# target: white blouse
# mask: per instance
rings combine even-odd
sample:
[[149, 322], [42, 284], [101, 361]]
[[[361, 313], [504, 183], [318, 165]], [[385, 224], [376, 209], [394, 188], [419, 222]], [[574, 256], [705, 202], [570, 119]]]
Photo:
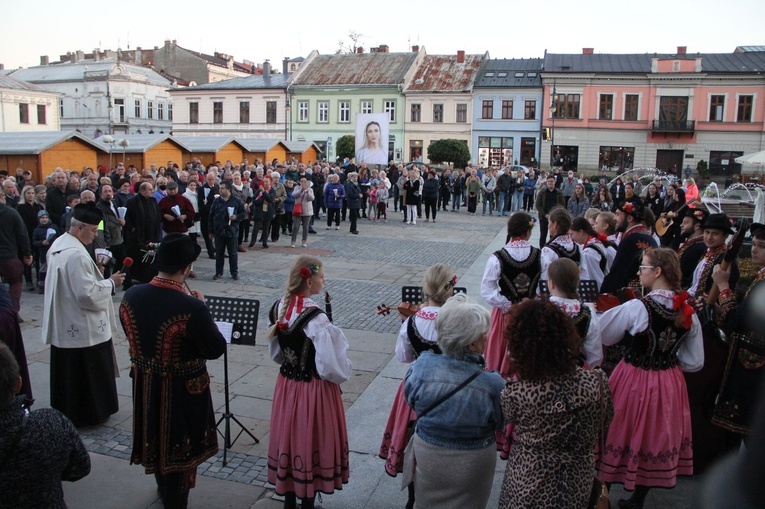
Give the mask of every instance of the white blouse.
[[[649, 314], [644, 304], [638, 300], [630, 300], [619, 306], [611, 309], [603, 313], [600, 318], [601, 338], [603, 345], [609, 346], [616, 344], [621, 341], [627, 332], [633, 335], [643, 332], [649, 327]], [[688, 372], [700, 371], [704, 364], [704, 355], [702, 331], [698, 318], [694, 313], [688, 337], [678, 350], [677, 357], [682, 370]], [[666, 290], [654, 290], [647, 295], [657, 303], [669, 309], [673, 306], [674, 291]]]
[[[596, 241], [590, 243], [596, 243], [600, 245], [596, 248], [585, 249], [583, 245], [579, 245], [581, 256], [581, 263], [580, 280], [595, 280], [599, 289], [608, 270], [608, 254], [605, 246]], [[606, 258], [606, 271], [604, 272], [600, 267], [601, 257], [597, 248], [601, 248]]]
[[[351, 362], [347, 355], [348, 342], [342, 330], [330, 322], [326, 314], [321, 313], [308, 322], [303, 330], [307, 336], [312, 342], [316, 352], [315, 361], [317, 372], [321, 378], [337, 384], [344, 382], [350, 377], [352, 366]], [[274, 361], [281, 364], [283, 360], [283, 354], [276, 336], [269, 336], [269, 353]], [[303, 308], [293, 313], [287, 321], [288, 325], [292, 325], [303, 309], [310, 307], [319, 307], [311, 298], [305, 298], [303, 302]], [[279, 313], [283, 304], [282, 299], [279, 306]]]
[[[585, 338], [582, 338], [581, 352], [584, 356], [587, 363], [590, 368], [600, 365], [603, 357], [599, 319], [594, 310], [591, 314], [591, 320]], [[549, 300], [559, 307], [568, 315], [573, 318], [579, 314], [582, 304], [579, 300], [563, 298], [555, 296], [551, 296]]]
[[[546, 246], [542, 248], [541, 257], [541, 273], [540, 280], [544, 281], [548, 280], [547, 273], [550, 264], [554, 261], [559, 258], [558, 254], [552, 249]], [[568, 234], [557, 237], [551, 242], [562, 247], [566, 251], [571, 251], [574, 247], [578, 248], [574, 242]]]
[[[435, 327], [435, 320], [440, 310], [440, 307], [434, 306], [424, 306], [414, 317], [415, 325], [421, 337], [426, 341], [430, 343], [437, 343], [438, 337]], [[403, 363], [412, 363], [415, 359], [415, 352], [412, 346], [407, 332], [408, 324], [408, 318], [401, 325], [398, 335], [395, 350], [396, 358]]]
[[[491, 255], [488, 260], [483, 276], [481, 286], [481, 295], [490, 306], [498, 308], [504, 313], [508, 312], [512, 304], [507, 298], [500, 293], [499, 282], [501, 274], [501, 264], [499, 258], [495, 255]], [[516, 261], [521, 262], [527, 259], [531, 252], [531, 244], [526, 241], [520, 240], [512, 240], [502, 248]]]

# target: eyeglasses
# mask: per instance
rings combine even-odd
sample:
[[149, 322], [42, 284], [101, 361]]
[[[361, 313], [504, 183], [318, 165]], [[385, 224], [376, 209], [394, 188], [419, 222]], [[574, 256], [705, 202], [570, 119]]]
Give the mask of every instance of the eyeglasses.
[[656, 266], [648, 265], [640, 265], [639, 268], [639, 270], [650, 269], [654, 269], [658, 268]]

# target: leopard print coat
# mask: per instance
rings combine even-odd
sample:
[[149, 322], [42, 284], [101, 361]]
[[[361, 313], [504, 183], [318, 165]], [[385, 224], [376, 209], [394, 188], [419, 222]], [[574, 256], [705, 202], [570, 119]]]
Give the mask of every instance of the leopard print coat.
[[604, 408], [601, 398], [605, 398], [606, 427], [613, 417], [613, 406], [606, 376], [601, 370], [605, 391], [601, 393], [600, 381], [595, 372], [577, 368], [577, 373], [542, 382], [509, 380], [502, 394], [503, 413], [509, 421], [515, 423], [517, 440], [512, 447], [501, 491], [499, 509], [565, 509], [586, 507], [594, 476], [593, 465], [594, 448], [599, 436]]

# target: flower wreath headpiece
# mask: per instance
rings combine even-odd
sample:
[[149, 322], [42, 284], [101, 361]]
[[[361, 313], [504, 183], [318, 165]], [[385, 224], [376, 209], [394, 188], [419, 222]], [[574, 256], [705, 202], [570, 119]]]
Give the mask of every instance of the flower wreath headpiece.
[[318, 264], [313, 264], [308, 266], [300, 268], [300, 277], [305, 280], [310, 279], [314, 274], [318, 273], [319, 269]]
[[450, 281], [449, 280], [449, 285], [453, 287], [455, 287], [458, 279], [457, 275], [454, 275]]

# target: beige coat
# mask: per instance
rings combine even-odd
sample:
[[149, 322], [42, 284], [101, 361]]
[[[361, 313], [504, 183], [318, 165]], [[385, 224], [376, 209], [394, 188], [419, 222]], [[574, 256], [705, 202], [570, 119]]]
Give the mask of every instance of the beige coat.
[[81, 242], [69, 233], [65, 233], [52, 244], [47, 254], [48, 270], [47, 274], [42, 331], [42, 338], [45, 343], [61, 348], [85, 348], [105, 342], [111, 339], [116, 328], [116, 319], [112, 298], [114, 285], [111, 279], [105, 279]]

